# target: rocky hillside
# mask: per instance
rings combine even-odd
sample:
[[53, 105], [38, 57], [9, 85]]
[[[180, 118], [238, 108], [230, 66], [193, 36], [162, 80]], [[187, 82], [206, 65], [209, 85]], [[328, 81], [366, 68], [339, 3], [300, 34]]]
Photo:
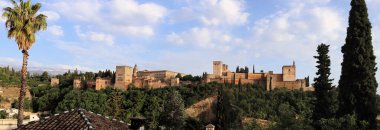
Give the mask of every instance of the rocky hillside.
[[213, 113], [212, 109], [216, 102], [217, 96], [213, 96], [202, 100], [192, 105], [185, 110], [186, 114], [190, 116], [190, 117], [197, 118], [201, 118], [205, 120], [206, 121], [210, 121], [216, 117], [215, 113]]

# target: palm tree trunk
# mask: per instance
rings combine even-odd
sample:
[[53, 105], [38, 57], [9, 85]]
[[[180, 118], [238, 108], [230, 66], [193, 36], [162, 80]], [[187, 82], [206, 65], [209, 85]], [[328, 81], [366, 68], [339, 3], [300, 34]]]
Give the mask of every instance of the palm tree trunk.
[[27, 70], [27, 63], [28, 57], [29, 55], [27, 50], [24, 50], [22, 51], [23, 55], [23, 63], [21, 72], [22, 74], [21, 86], [20, 91], [18, 108], [20, 110], [18, 111], [17, 126], [20, 127], [22, 125], [23, 121], [24, 105], [25, 92], [26, 86]]

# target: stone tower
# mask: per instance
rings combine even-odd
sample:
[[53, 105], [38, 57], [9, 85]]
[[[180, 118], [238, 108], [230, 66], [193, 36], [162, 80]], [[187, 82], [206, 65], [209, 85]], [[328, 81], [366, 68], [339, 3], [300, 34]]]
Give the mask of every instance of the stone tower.
[[80, 89], [81, 87], [81, 79], [74, 79], [73, 81], [73, 85], [74, 89]]
[[131, 82], [132, 84], [132, 78], [133, 72], [131, 67], [127, 66], [116, 66], [116, 71], [115, 76], [116, 74], [115, 81], [115, 88], [116, 88], [123, 90], [127, 90], [128, 88], [128, 86]]
[[223, 68], [223, 63], [220, 61], [213, 61], [213, 73], [215, 76], [215, 78], [220, 78], [222, 76]]
[[57, 78], [51, 78], [51, 86], [53, 86], [54, 87], [59, 85], [59, 79]]
[[137, 76], [138, 68], [136, 64], [135, 65], [133, 69], [133, 78], [137, 78], [138, 74]]
[[296, 66], [294, 61], [293, 60], [293, 65], [285, 66], [282, 67], [283, 81], [296, 81]]

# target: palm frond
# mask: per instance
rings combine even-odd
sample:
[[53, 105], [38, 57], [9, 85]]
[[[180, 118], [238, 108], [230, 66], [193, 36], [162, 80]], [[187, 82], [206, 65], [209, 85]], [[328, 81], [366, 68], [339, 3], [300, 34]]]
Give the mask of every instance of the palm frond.
[[42, 5], [39, 3], [35, 3], [37, 4], [32, 5], [31, 10], [33, 11], [31, 13], [34, 15], [38, 12]]
[[18, 4], [15, 0], [9, 0], [13, 3], [13, 7], [7, 7], [2, 10], [4, 10], [2, 16], [2, 17], [6, 19], [5, 25], [8, 31], [8, 38], [14, 38], [20, 50], [29, 50], [34, 43], [35, 43], [36, 39], [35, 33], [41, 30], [46, 30], [47, 28], [46, 15], [40, 14], [36, 16], [37, 13], [41, 7], [41, 3], [32, 4], [30, 0], [27, 1], [19, 0]]
[[12, 4], [14, 7], [18, 7], [18, 5], [16, 1], [14, 0], [9, 0]]

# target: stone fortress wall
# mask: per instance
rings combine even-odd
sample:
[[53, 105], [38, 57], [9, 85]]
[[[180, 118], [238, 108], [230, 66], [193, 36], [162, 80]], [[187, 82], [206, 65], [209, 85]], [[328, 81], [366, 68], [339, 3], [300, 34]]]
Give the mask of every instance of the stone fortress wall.
[[280, 87], [285, 87], [289, 89], [299, 89], [303, 88], [305, 90], [311, 90], [312, 87], [306, 86], [306, 80], [304, 79], [296, 79], [296, 66], [294, 62], [293, 61], [293, 65], [286, 65], [282, 67], [282, 73], [280, 74], [274, 74], [273, 71], [269, 71], [265, 73], [240, 73], [232, 72], [228, 70], [228, 65], [222, 63], [224, 62], [220, 61], [214, 61], [213, 64], [213, 74], [208, 74], [205, 79], [206, 84], [207, 83], [212, 82], [225, 83], [229, 83], [236, 82], [234, 83], [238, 85], [239, 79], [242, 84], [254, 84], [262, 86], [265, 86], [267, 90], [269, 90]]
[[[243, 84], [257, 84], [255, 85], [265, 86], [267, 90], [271, 90], [280, 87], [284, 87], [290, 89], [301, 89], [308, 91], [314, 91], [313, 87], [306, 86], [306, 79], [296, 79], [296, 66], [293, 61], [293, 65], [284, 65], [282, 68], [282, 73], [276, 74], [271, 71], [259, 73], [240, 73], [232, 72], [228, 69], [228, 65], [222, 63], [222, 61], [213, 61], [213, 74], [206, 74], [202, 82], [206, 83], [213, 82], [223, 83], [227, 83], [231, 84], [233, 82], [238, 85], [239, 81]], [[123, 90], [127, 90], [130, 85], [136, 86], [134, 87], [139, 88], [152, 88], [150, 89], [160, 88], [168, 86], [177, 86], [180, 84], [180, 80], [175, 76], [179, 75], [183, 76], [187, 75], [182, 73], [167, 70], [163, 70], [149, 71], [147, 70], [139, 71], [136, 64], [133, 68], [129, 66], [116, 66], [115, 79], [115, 84], [112, 83], [110, 78], [98, 78], [94, 81], [87, 81], [87, 87], [92, 88], [99, 90], [103, 89], [108, 86], [112, 86], [115, 88]], [[73, 84], [74, 88], [78, 89], [82, 87], [82, 79], [74, 79]], [[55, 78], [51, 78], [51, 86], [57, 86], [59, 83], [59, 79]]]

